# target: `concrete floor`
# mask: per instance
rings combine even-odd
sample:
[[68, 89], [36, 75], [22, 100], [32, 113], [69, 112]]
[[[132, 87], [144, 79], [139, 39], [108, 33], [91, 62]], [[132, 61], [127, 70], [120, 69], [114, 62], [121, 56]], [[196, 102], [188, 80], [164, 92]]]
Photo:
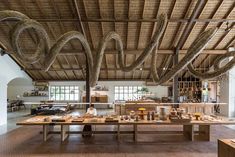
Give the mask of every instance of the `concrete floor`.
[[[204, 142], [196, 141], [192, 142], [183, 140], [182, 136], [168, 135], [139, 135], [138, 139], [139, 143], [133, 143], [131, 135], [121, 135], [121, 143], [117, 143], [115, 135], [96, 135], [89, 139], [82, 138], [81, 135], [71, 135], [67, 141], [60, 143], [60, 135], [55, 135], [46, 142], [42, 142], [42, 134], [39, 134], [41, 127], [37, 126], [29, 126], [21, 127], [15, 126], [15, 122], [21, 119], [21, 120], [27, 118], [29, 111], [25, 110], [17, 113], [8, 114], [9, 121], [8, 126], [8, 132], [0, 136], [0, 157], [66, 157], [73, 157], [77, 156], [90, 157], [143, 157], [141, 156], [150, 157], [217, 157], [217, 139], [222, 138], [235, 138], [235, 131], [223, 126], [213, 126], [211, 130], [211, 142]], [[158, 126], [156, 127], [152, 126], [150, 127], [141, 127], [140, 130], [151, 130], [155, 129], [160, 130], [182, 130], [182, 128], [177, 126]], [[115, 129], [115, 127], [108, 127], [104, 128], [98, 127], [95, 129], [110, 130]], [[111, 111], [101, 111], [103, 110], [97, 112], [101, 114], [108, 112], [113, 112]], [[128, 127], [124, 127], [121, 129], [130, 130], [133, 128]], [[77, 114], [84, 112], [79, 110], [73, 113]], [[76, 127], [76, 126], [71, 129], [83, 129], [80, 127]], [[16, 115], [20, 116], [17, 119]]]
[[17, 121], [21, 121], [30, 117], [30, 110], [28, 109], [23, 109], [18, 111], [12, 112], [8, 112], [7, 115], [7, 124], [3, 125], [0, 126], [0, 135], [4, 134], [13, 130], [20, 127], [21, 126], [17, 126], [16, 123]]

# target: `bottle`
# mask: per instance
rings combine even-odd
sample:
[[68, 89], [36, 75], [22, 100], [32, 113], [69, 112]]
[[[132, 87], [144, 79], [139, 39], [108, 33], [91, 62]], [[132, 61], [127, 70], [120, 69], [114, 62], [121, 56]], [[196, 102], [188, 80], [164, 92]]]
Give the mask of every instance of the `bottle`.
[[151, 120], [155, 120], [155, 113], [153, 111], [151, 114]]
[[147, 120], [150, 120], [150, 112], [148, 112], [147, 115]]

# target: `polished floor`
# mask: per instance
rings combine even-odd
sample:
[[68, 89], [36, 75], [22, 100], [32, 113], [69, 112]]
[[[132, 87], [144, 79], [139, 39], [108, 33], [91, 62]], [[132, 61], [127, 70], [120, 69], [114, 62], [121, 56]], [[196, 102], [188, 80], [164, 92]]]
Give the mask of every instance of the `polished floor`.
[[[64, 142], [60, 142], [60, 135], [55, 135], [46, 142], [42, 142], [42, 134], [40, 134], [41, 127], [35, 126], [29, 126], [25, 127], [19, 127], [9, 131], [6, 134], [0, 135], [0, 157], [64, 157], [73, 157], [77, 156], [88, 157], [161, 157], [217, 157], [217, 138], [235, 138], [235, 131], [223, 126], [216, 126], [212, 127], [211, 142], [204, 142], [194, 141], [196, 142], [185, 141], [182, 136], [164, 135], [139, 135], [138, 139], [139, 143], [133, 143], [131, 135], [122, 135], [120, 143], [117, 143], [115, 135], [96, 135], [91, 138], [87, 139], [82, 138], [80, 135], [71, 135], [68, 140]], [[159, 126], [155, 127], [142, 127], [141, 130], [157, 129], [158, 130], [180, 130], [183, 128], [176, 126]], [[110, 130], [116, 127], [97, 127], [94, 129]], [[121, 129], [131, 130], [131, 127], [124, 127]], [[79, 127], [74, 127], [71, 129], [82, 129]]]

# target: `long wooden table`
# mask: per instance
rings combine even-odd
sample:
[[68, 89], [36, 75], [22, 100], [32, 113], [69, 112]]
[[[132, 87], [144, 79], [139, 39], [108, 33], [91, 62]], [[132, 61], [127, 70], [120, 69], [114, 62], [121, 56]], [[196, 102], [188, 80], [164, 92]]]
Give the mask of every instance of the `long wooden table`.
[[[82, 122], [72, 122], [72, 119], [69, 119], [65, 122], [44, 122], [43, 119], [47, 116], [36, 116], [26, 120], [17, 123], [17, 125], [26, 125], [30, 126], [37, 125], [42, 126], [43, 130], [43, 141], [47, 141], [51, 134], [60, 134], [61, 136], [61, 141], [65, 141], [69, 136], [71, 134], [81, 134], [84, 132], [80, 131], [70, 131], [70, 126], [73, 125], [112, 125], [116, 126], [117, 129], [114, 131], [92, 131], [89, 133], [96, 134], [116, 134], [117, 136], [117, 140], [120, 141], [120, 138], [121, 134], [131, 134], [133, 135], [133, 139], [136, 143], [137, 142], [138, 136], [138, 134], [182, 134], [187, 140], [194, 141], [196, 135], [198, 140], [206, 141], [210, 141], [210, 131], [211, 125], [235, 125], [235, 119], [233, 120], [226, 118], [216, 121], [208, 121], [192, 120], [191, 122], [187, 123], [179, 123], [171, 122], [170, 120], [162, 121], [150, 121], [144, 120], [131, 122], [122, 120], [123, 121], [119, 120], [118, 122], [105, 122], [105, 118], [95, 118], [98, 120], [94, 122], [91, 118], [86, 119]], [[176, 125], [183, 126], [183, 131], [153, 131], [155, 130], [147, 131], [142, 131], [138, 130], [138, 126], [149, 125], [155, 126], [164, 125]], [[134, 127], [132, 131], [127, 131], [121, 130], [120, 126], [123, 126], [121, 125], [126, 125]], [[60, 131], [54, 131], [54, 126], [60, 126]], [[198, 124], [198, 131], [195, 131], [195, 126], [197, 126]], [[37, 119], [37, 121], [33, 121], [35, 120], [33, 119]], [[42, 121], [38, 121], [40, 119], [42, 119]]]

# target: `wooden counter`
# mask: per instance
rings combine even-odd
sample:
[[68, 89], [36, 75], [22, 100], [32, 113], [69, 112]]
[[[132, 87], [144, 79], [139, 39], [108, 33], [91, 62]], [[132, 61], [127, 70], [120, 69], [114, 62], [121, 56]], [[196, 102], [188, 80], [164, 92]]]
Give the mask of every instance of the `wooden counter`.
[[235, 143], [231, 141], [233, 139], [219, 139], [218, 142], [218, 157], [235, 157]]

